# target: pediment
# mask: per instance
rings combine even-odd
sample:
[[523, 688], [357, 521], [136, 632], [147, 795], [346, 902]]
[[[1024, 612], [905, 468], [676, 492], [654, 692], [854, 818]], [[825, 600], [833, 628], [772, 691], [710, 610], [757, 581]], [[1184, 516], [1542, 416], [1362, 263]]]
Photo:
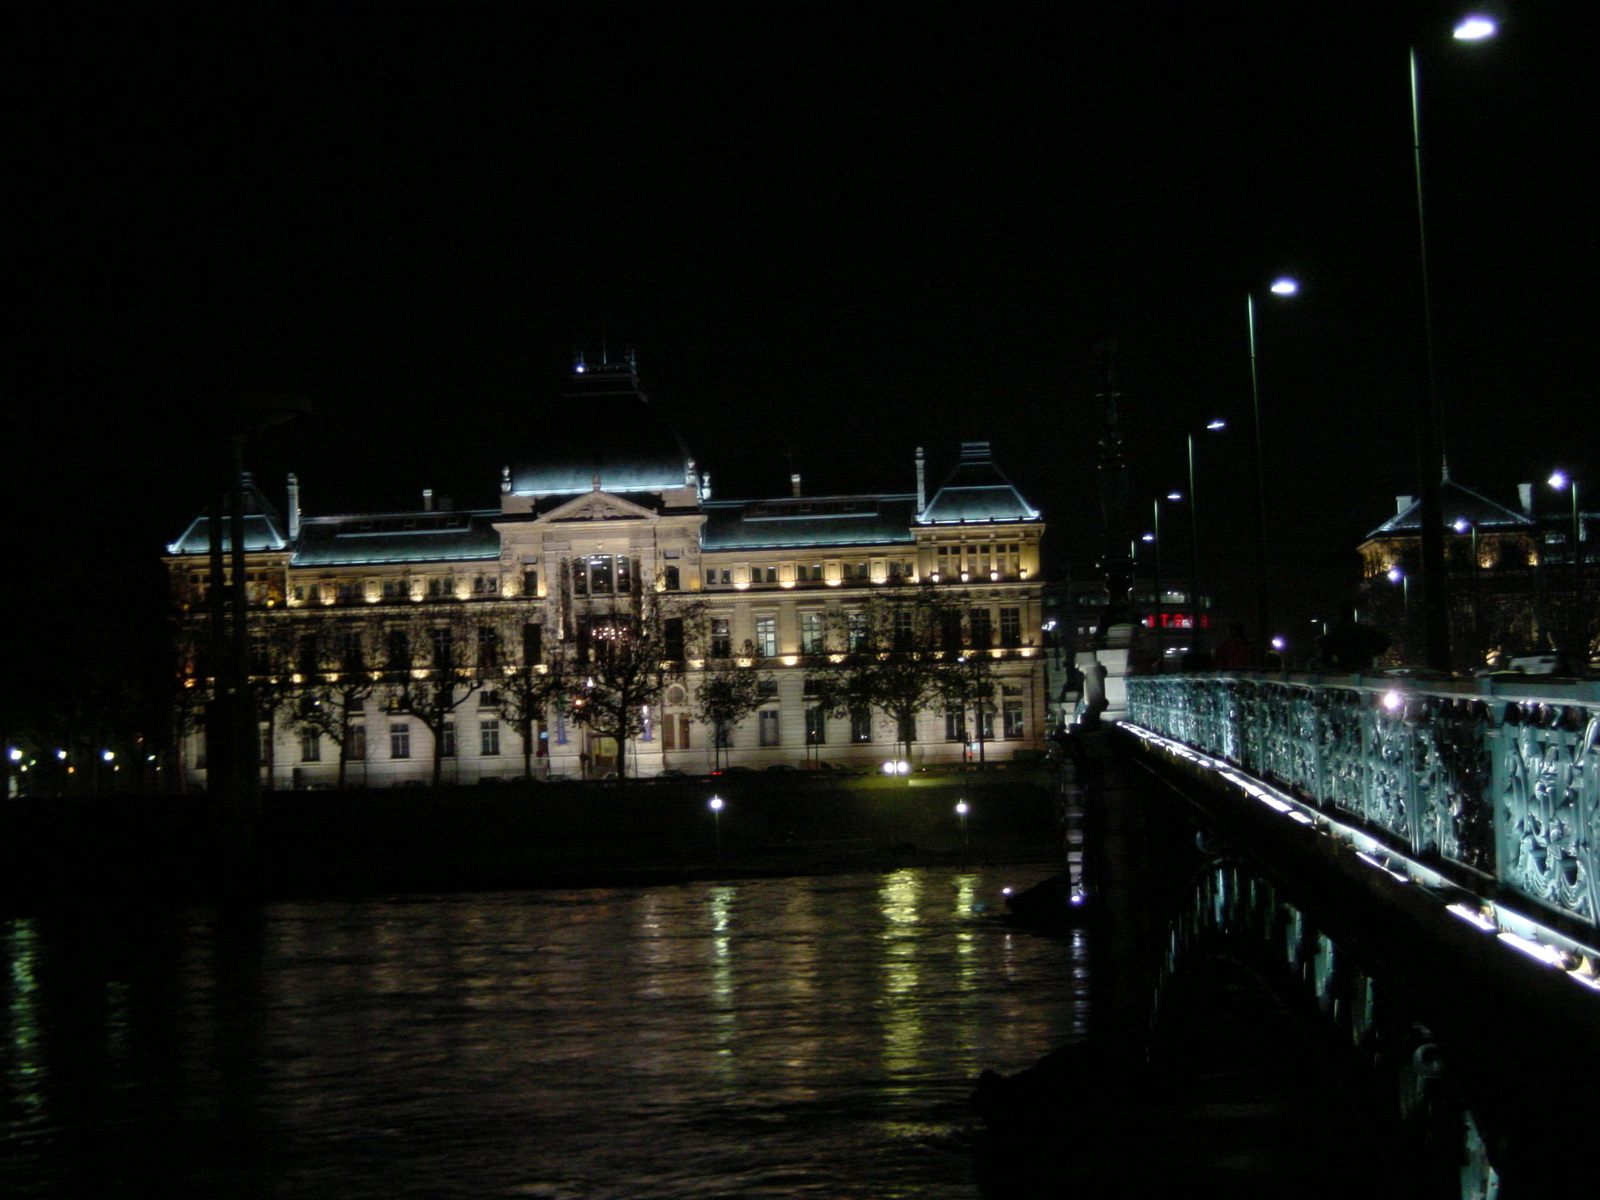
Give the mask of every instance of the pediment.
[[540, 516], [536, 523], [653, 519], [658, 515], [651, 510], [619, 496], [596, 490], [579, 496]]

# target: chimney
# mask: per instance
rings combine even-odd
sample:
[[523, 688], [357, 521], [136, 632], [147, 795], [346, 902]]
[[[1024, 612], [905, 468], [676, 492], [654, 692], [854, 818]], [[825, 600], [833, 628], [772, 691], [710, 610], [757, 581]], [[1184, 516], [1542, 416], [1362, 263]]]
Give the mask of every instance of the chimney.
[[1520, 483], [1517, 485], [1521, 508], [1525, 514], [1532, 516], [1533, 500], [1533, 483]]
[[432, 488], [424, 488], [422, 494], [424, 512], [430, 512], [434, 511], [434, 494]]
[[802, 495], [801, 474], [797, 473], [791, 473], [790, 478], [792, 496], [797, 498]]
[[1396, 495], [1397, 515], [1403, 515], [1415, 502], [1415, 497], [1411, 495]]
[[926, 507], [925, 476], [925, 461], [923, 447], [916, 447], [915, 458], [916, 481], [917, 487], [917, 511], [919, 515]]
[[295, 473], [291, 472], [287, 477], [288, 538], [292, 542], [297, 541], [300, 529], [300, 510], [298, 481]]

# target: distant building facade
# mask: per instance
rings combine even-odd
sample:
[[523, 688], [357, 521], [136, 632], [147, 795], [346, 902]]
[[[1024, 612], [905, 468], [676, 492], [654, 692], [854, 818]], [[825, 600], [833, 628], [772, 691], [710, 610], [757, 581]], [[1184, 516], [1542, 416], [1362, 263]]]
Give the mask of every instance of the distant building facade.
[[[994, 463], [987, 443], [966, 443], [944, 484], [928, 492], [918, 451], [915, 489], [846, 496], [804, 496], [797, 475], [788, 496], [753, 500], [712, 499], [708, 479], [643, 394], [632, 364], [575, 367], [566, 399], [570, 408], [603, 418], [604, 437], [576, 430], [548, 437], [538, 452], [503, 469], [499, 509], [443, 512], [428, 499], [417, 512], [303, 517], [292, 476], [286, 517], [250, 482], [241, 519], [252, 665], [261, 729], [261, 757], [272, 787], [388, 786], [429, 780], [437, 752], [447, 783], [523, 777], [602, 777], [617, 769], [618, 742], [578, 719], [569, 697], [553, 698], [538, 720], [514, 721], [505, 681], [519, 671], [560, 670], [580, 676], [621, 612], [645, 593], [693, 617], [693, 636], [663, 643], [677, 660], [663, 688], [644, 705], [626, 748], [625, 774], [706, 773], [716, 758], [730, 766], [879, 767], [909, 732], [878, 710], [826, 711], [817, 693], [819, 668], [838, 660], [854, 612], [900, 594], [930, 595], [961, 616], [960, 653], [983, 656], [994, 681], [993, 702], [964, 714], [930, 703], [909, 729], [914, 763], [957, 762], [973, 753], [979, 721], [988, 759], [1042, 749], [1047, 731], [1040, 569], [1041, 518]], [[214, 541], [231, 548], [226, 520], [214, 540], [210, 513], [196, 519], [167, 553], [180, 632], [182, 684], [198, 705], [217, 675], [209, 660]], [[760, 673], [760, 702], [720, 734], [698, 715], [697, 693], [707, 674], [731, 667]], [[459, 683], [427, 721], [399, 700], [404, 683], [438, 667], [447, 657]], [[190, 787], [204, 780], [206, 753], [202, 721], [191, 719], [182, 750]], [[307, 705], [348, 704], [345, 739], [320, 732]], [[339, 699], [324, 694], [336, 679], [345, 690]]]
[[[1520, 485], [1519, 507], [1505, 506], [1449, 479], [1441, 490], [1446, 545], [1452, 649], [1456, 670], [1469, 671], [1507, 667], [1514, 658], [1559, 649], [1574, 665], [1600, 654], [1600, 553], [1590, 532], [1597, 515], [1536, 504], [1536, 485]], [[1358, 549], [1362, 559], [1361, 608], [1363, 619], [1392, 636], [1386, 664], [1414, 664], [1422, 659], [1423, 617], [1419, 578], [1421, 559], [1421, 503], [1414, 496], [1397, 496], [1396, 513], [1370, 533]]]

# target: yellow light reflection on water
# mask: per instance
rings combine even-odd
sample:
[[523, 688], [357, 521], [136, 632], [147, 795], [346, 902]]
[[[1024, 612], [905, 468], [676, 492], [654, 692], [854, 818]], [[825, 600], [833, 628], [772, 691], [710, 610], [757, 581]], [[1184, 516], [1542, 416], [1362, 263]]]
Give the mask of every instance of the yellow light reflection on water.
[[909, 1072], [917, 1066], [923, 1033], [919, 1007], [915, 996], [921, 981], [918, 938], [922, 882], [918, 874], [911, 870], [901, 870], [885, 876], [880, 887], [879, 903], [884, 925], [880, 934], [883, 952], [882, 965], [883, 994], [879, 1004], [884, 1041], [883, 1064], [890, 1072]]
[[44, 1074], [42, 1054], [37, 971], [38, 931], [32, 918], [17, 918], [6, 923], [5, 940], [11, 985], [11, 995], [8, 1010], [10, 1061], [7, 1067], [8, 1088], [14, 1103], [32, 1118], [40, 1117], [44, 1108], [44, 1098], [41, 1089]]

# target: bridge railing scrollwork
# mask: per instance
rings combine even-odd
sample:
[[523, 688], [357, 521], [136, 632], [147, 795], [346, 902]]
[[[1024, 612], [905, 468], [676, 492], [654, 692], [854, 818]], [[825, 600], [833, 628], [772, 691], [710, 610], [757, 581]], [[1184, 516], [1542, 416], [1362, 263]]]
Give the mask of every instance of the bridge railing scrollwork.
[[1128, 679], [1128, 720], [1262, 778], [1342, 821], [1353, 819], [1418, 857], [1456, 865], [1496, 886], [1600, 929], [1600, 685], [1489, 681], [1461, 684], [1382, 678], [1218, 674], [1134, 676]]

